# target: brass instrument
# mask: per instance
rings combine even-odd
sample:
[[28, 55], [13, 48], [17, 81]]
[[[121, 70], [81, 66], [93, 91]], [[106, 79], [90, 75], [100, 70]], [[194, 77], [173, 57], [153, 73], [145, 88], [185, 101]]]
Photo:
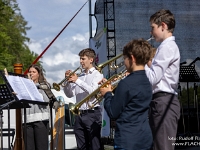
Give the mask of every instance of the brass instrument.
[[[102, 69], [107, 65], [112, 63], [119, 58], [123, 56], [123, 53], [120, 54], [108, 60], [107, 61], [96, 66], [96, 69], [100, 72], [102, 72]], [[111, 69], [115, 69], [118, 68], [118, 64], [117, 66], [111, 66], [110, 65]]]
[[70, 110], [73, 114], [78, 115], [79, 113], [79, 109], [81, 106], [83, 104], [89, 101], [92, 97], [96, 97], [96, 100], [91, 104], [93, 105], [89, 105], [89, 102], [88, 104], [90, 109], [94, 108], [94, 106], [98, 103], [102, 101], [103, 97], [100, 93], [100, 88], [105, 87], [110, 83], [112, 86], [112, 90], [114, 90], [117, 86], [120, 80], [124, 78], [126, 76], [125, 72], [126, 74], [126, 70], [118, 74], [116, 74], [111, 77], [104, 83], [94, 91], [90, 94], [87, 96], [82, 100], [71, 107]]
[[[113, 75], [112, 77], [107, 80], [104, 84], [107, 86], [108, 83], [112, 84], [111, 85], [112, 92], [116, 87], [117, 87], [119, 82], [126, 77], [126, 74], [127, 70], [125, 70], [123, 71], [118, 74]], [[92, 102], [92, 105], [89, 105], [90, 109], [94, 108], [95, 105], [99, 103], [103, 100], [103, 97], [99, 91], [98, 91], [98, 93], [96, 95], [96, 100]], [[101, 88], [106, 86], [102, 85], [99, 87], [99, 89], [100, 91], [100, 87]]]
[[[57, 83], [53, 83], [53, 87], [56, 91], [60, 91], [60, 85], [64, 87], [65, 86], [67, 86], [63, 84], [65, 81], [69, 79], [71, 75], [76, 74], [74, 73], [80, 69], [81, 71], [82, 73], [82, 71], [81, 67], [78, 67], [78, 68], [74, 70], [74, 71], [69, 74], [69, 76], [68, 76], [61, 81], [62, 82]], [[122, 56], [124, 54], [119, 54], [121, 55], [118, 55], [110, 59], [105, 62], [100, 64], [95, 67], [99, 72], [102, 72], [102, 70], [106, 65], [110, 64], [114, 61]], [[111, 66], [111, 69], [115, 69], [119, 66]]]
[[[96, 69], [100, 72], [102, 72], [102, 70], [105, 66], [110, 64], [114, 61], [115, 61], [119, 58], [123, 56], [123, 54], [120, 54], [108, 60], [107, 61], [96, 66]], [[88, 101], [84, 100], [81, 100], [81, 101], [77, 103], [74, 105], [73, 105], [69, 108], [71, 112], [75, 114], [79, 114], [79, 109], [82, 104]], [[99, 88], [92, 92], [94, 95], [96, 95], [96, 94], [99, 90]], [[89, 97], [90, 96], [91, 98], [91, 94], [86, 97]], [[116, 78], [116, 76], [113, 76], [113, 78]], [[115, 68], [117, 67], [112, 67]], [[112, 79], [111, 77], [110, 80]], [[106, 82], [105, 85], [107, 84]]]
[[60, 85], [64, 87], [65, 86], [67, 85], [62, 84], [66, 81], [74, 74], [80, 69], [82, 73], [82, 69], [83, 68], [79, 67], [76, 69], [72, 72], [60, 82], [58, 83], [53, 83], [53, 87], [56, 91], [60, 91]]

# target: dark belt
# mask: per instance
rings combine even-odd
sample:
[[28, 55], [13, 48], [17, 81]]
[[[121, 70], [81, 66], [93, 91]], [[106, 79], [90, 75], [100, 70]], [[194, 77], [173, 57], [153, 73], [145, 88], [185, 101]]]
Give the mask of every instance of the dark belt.
[[154, 99], [165, 96], [169, 95], [173, 96], [175, 94], [164, 92], [158, 92], [154, 94], [153, 93], [152, 99]]
[[95, 110], [99, 110], [101, 108], [99, 107], [95, 107], [92, 109], [83, 110], [79, 110], [80, 112], [80, 114], [89, 113], [94, 113]]

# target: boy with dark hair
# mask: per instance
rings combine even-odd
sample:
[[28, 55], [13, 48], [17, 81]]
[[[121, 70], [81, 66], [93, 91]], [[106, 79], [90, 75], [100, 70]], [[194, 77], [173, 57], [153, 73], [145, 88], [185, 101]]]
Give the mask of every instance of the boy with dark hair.
[[142, 40], [132, 40], [124, 47], [123, 52], [124, 60], [124, 64], [127, 70], [130, 74], [123, 79], [119, 82], [114, 94], [113, 96], [112, 91], [111, 84], [107, 84], [109, 85], [100, 89], [102, 95], [104, 95], [104, 107], [109, 117], [116, 120], [115, 132], [114, 143], [114, 149], [127, 150], [150, 150], [152, 143], [152, 135], [151, 130], [149, 125], [148, 116], [149, 105], [152, 97], [152, 88], [150, 83], [145, 73], [144, 67], [150, 59], [151, 53], [152, 53], [151, 46], [147, 41], [140, 39]]
[[[101, 130], [101, 123], [102, 119], [100, 105], [96, 104], [93, 109], [90, 109], [92, 102], [96, 100], [95, 98], [91, 98], [89, 101], [82, 104], [79, 109], [80, 113], [80, 115], [76, 115], [75, 118], [74, 130], [77, 143], [77, 148], [80, 150], [100, 150], [101, 148], [100, 136]], [[67, 84], [64, 88], [64, 91], [67, 97], [71, 97], [76, 96], [76, 102], [80, 102], [83, 99], [88, 95], [98, 88], [98, 83], [101, 79], [102, 81], [103, 76], [100, 72], [96, 70], [94, 66], [94, 62], [96, 55], [94, 50], [90, 48], [87, 48], [82, 50], [79, 54], [80, 58], [80, 64], [84, 70], [78, 77], [76, 74], [71, 75], [68, 80]], [[69, 76], [71, 70], [67, 70], [69, 71], [66, 71], [65, 76]]]
[[174, 38], [173, 33], [175, 26], [175, 20], [174, 15], [169, 11], [171, 10], [166, 10], [162, 9], [154, 14], [150, 17], [151, 28], [151, 33], [155, 40], [161, 43], [157, 50], [150, 67], [146, 66], [145, 67], [146, 74], [149, 80], [152, 85], [153, 91], [153, 97], [150, 106], [149, 120], [153, 135], [153, 139], [154, 143], [153, 146], [153, 150], [173, 150], [174, 148], [173, 143], [175, 142], [177, 130], [178, 120], [180, 116], [180, 106], [179, 101], [177, 95], [177, 90], [179, 79], [180, 56], [179, 49], [175, 41], [175, 36]]

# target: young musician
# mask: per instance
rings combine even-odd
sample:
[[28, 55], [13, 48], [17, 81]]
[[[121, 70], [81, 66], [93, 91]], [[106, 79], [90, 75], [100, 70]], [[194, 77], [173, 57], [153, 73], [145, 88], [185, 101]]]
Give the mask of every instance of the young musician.
[[[27, 113], [26, 122], [26, 129], [23, 129], [27, 131], [27, 150], [48, 150], [48, 145], [49, 125], [49, 110], [48, 106], [44, 105], [32, 104], [28, 104], [32, 107], [30, 108], [26, 108], [26, 115]], [[40, 66], [34, 64], [30, 66], [28, 70], [28, 74], [35, 84], [37, 87], [40, 83], [44, 82], [48, 84], [45, 78], [44, 77], [42, 69]], [[45, 102], [49, 102], [49, 99], [45, 93], [42, 89], [38, 89], [41, 94], [42, 95]], [[22, 115], [24, 112], [25, 111], [22, 111]]]
[[[100, 150], [101, 148], [100, 140], [101, 122], [102, 119], [100, 105], [98, 104], [92, 109], [90, 109], [90, 105], [91, 106], [93, 101], [95, 101], [95, 97], [86, 102], [80, 107], [80, 115], [76, 115], [75, 118], [74, 130], [78, 149], [83, 150]], [[71, 97], [75, 95], [76, 97], [76, 102], [80, 102], [83, 99], [88, 95], [98, 88], [98, 83], [103, 77], [103, 76], [100, 72], [96, 70], [94, 66], [94, 62], [96, 57], [95, 51], [93, 49], [87, 48], [82, 50], [79, 54], [80, 58], [80, 63], [82, 67], [84, 70], [79, 77], [75, 74], [71, 75], [68, 80], [67, 84], [64, 88], [64, 91], [67, 97]], [[68, 77], [71, 71], [67, 70], [65, 75]]]
[[145, 68], [147, 76], [152, 85], [153, 89], [153, 97], [150, 106], [150, 111], [149, 116], [151, 129], [152, 129], [154, 143], [153, 150], [173, 150], [174, 148], [173, 143], [175, 142], [177, 130], [178, 120], [180, 116], [180, 106], [179, 101], [177, 95], [177, 90], [179, 79], [180, 56], [179, 49], [175, 41], [175, 36], [174, 38], [173, 33], [175, 26], [175, 20], [174, 15], [169, 11], [171, 10], [166, 10], [162, 9], [154, 14], [150, 17], [151, 28], [151, 33], [155, 40], [161, 43], [158, 48], [150, 68], [146, 66]]
[[151, 52], [151, 45], [147, 41], [140, 39], [142, 40], [132, 40], [124, 47], [123, 52], [124, 60], [124, 64], [127, 70], [130, 74], [123, 79], [119, 82], [114, 95], [112, 93], [111, 84], [108, 83], [108, 87], [102, 87], [100, 90], [102, 95], [104, 95], [104, 107], [109, 117], [116, 120], [115, 132], [114, 143], [114, 149], [125, 150], [150, 150], [152, 143], [152, 135], [151, 130], [149, 125], [148, 116], [149, 106], [152, 96], [152, 88], [150, 83], [146, 75], [144, 68], [145, 64], [150, 60]]

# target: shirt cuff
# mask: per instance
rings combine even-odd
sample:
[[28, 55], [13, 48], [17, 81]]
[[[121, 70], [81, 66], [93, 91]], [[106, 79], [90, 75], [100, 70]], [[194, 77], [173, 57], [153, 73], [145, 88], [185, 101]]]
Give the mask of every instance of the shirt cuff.
[[78, 85], [82, 85], [81, 84], [83, 81], [79, 79], [77, 79], [75, 83]]

